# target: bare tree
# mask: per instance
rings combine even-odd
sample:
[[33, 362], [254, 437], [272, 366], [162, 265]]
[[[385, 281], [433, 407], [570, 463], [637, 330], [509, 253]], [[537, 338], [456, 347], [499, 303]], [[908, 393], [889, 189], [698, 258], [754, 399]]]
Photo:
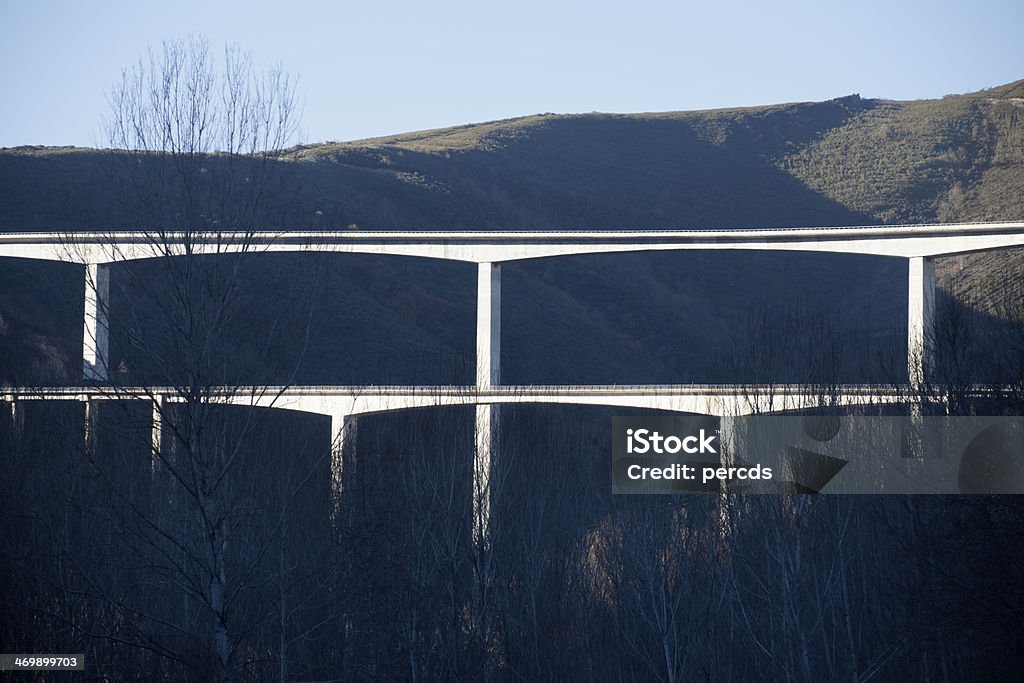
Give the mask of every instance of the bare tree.
[[226, 46], [222, 62], [213, 57], [206, 39], [193, 37], [164, 43], [160, 53], [150, 52], [147, 59], [126, 70], [110, 94], [111, 116], [106, 122], [108, 141], [122, 164], [118, 174], [127, 216], [159, 246], [168, 249], [165, 233], [170, 230], [184, 232], [183, 253], [193, 253], [190, 237], [227, 230], [251, 230], [257, 227], [273, 186], [275, 162], [282, 158], [282, 150], [296, 136], [299, 116], [294, 81], [278, 66], [259, 73], [249, 55], [236, 46]]
[[[145, 402], [149, 407], [127, 431], [137, 436], [159, 506], [141, 506], [126, 491], [123, 475], [90, 440], [85, 451], [103, 493], [90, 503], [95, 514], [114, 524], [150, 589], [127, 595], [109, 590], [108, 576], [91, 581], [94, 597], [109, 604], [136, 627], [132, 641], [224, 681], [251, 675], [269, 665], [281, 679], [288, 677], [288, 645], [311, 632], [292, 617], [308, 604], [298, 590], [325, 590], [332, 581], [318, 574], [308, 549], [287, 539], [297, 529], [320, 528], [315, 520], [328, 518], [330, 506], [321, 482], [329, 480], [329, 448], [303, 458], [281, 459], [269, 450], [291, 447], [262, 428], [268, 412], [240, 407], [262, 397], [264, 406], [275, 398], [270, 385], [289, 385], [309, 335], [311, 312], [303, 310], [303, 291], [257, 284], [255, 232], [267, 228], [268, 202], [282, 191], [283, 148], [296, 134], [298, 112], [293, 80], [278, 67], [258, 72], [248, 54], [230, 45], [218, 60], [202, 37], [170, 41], [124, 72], [110, 95], [111, 115], [105, 123], [111, 147], [111, 177], [136, 244], [128, 254], [111, 239], [80, 248], [81, 241], [67, 240], [76, 258], [86, 264], [86, 373], [105, 396], [104, 407]], [[259, 645], [264, 622], [277, 624], [279, 653], [268, 662]], [[95, 434], [96, 411], [91, 408], [85, 428]]]

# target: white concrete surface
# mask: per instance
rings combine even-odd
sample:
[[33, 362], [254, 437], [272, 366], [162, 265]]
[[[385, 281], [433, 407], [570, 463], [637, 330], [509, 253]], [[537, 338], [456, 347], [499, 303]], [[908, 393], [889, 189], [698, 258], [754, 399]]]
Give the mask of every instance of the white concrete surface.
[[577, 254], [675, 250], [773, 250], [854, 253], [901, 257], [939, 256], [1024, 246], [1024, 222], [992, 222], [962, 224], [711, 230], [503, 231], [278, 231], [198, 233], [167, 233], [161, 234], [119, 231], [91, 232], [0, 232], [0, 256], [87, 263], [106, 263], [177, 255], [249, 252], [327, 252], [402, 255], [482, 263], [492, 263]]
[[100, 382], [106, 381], [108, 374], [109, 344], [109, 300], [110, 270], [108, 265], [91, 263], [86, 266], [84, 290], [83, 364], [83, 376], [88, 380]]
[[[801, 410], [827, 405], [848, 406], [897, 403], [906, 399], [905, 392], [881, 385], [840, 385], [824, 404], [820, 393], [802, 386], [788, 385], [757, 386], [739, 385], [576, 385], [523, 386], [507, 385], [485, 389], [469, 386], [346, 386], [228, 387], [212, 388], [208, 400], [212, 403], [293, 410], [331, 416], [335, 431], [349, 417], [425, 407], [519, 404], [555, 404], [642, 408], [697, 414], [733, 416]], [[19, 387], [0, 390], [5, 401], [54, 400], [89, 402], [122, 399], [181, 401], [173, 387], [63, 387], [33, 388]]]
[[501, 265], [494, 263], [481, 263], [478, 267], [477, 310], [477, 334], [476, 383], [478, 387], [484, 388], [500, 385], [500, 346], [501, 324]]
[[909, 261], [908, 322], [907, 348], [908, 352], [908, 377], [912, 386], [922, 386], [932, 373], [935, 365], [934, 331], [935, 315], [935, 267], [933, 259], [924, 257], [911, 257]]

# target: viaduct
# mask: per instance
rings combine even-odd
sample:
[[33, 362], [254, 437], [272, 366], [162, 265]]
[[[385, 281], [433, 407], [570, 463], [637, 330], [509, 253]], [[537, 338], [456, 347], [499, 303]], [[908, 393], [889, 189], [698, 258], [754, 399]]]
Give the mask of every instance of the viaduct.
[[[935, 257], [1024, 246], [1024, 221], [961, 224], [846, 227], [653, 231], [646, 230], [501, 232], [465, 231], [429, 232], [368, 232], [358, 231], [169, 233], [125, 232], [13, 232], [0, 234], [0, 256], [79, 263], [85, 266], [83, 345], [84, 386], [63, 388], [0, 388], [12, 411], [19, 400], [33, 399], [79, 400], [88, 408], [96, 399], [133, 397], [154, 401], [153, 445], [159, 449], [160, 417], [164, 402], [175, 400], [172, 389], [155, 387], [119, 388], [115, 396], [107, 389], [109, 348], [109, 271], [111, 263], [179, 255], [251, 252], [327, 252], [410, 256], [478, 263], [476, 330], [476, 381], [474, 386], [428, 387], [226, 387], [212, 390], [225, 402], [314, 412], [331, 416], [334, 435], [341, 447], [353, 436], [358, 415], [424, 406], [475, 405], [476, 417], [478, 491], [485, 490], [494, 435], [495, 405], [513, 403], [556, 403], [639, 407], [727, 416], [815, 407], [821, 398], [795, 387], [774, 388], [765, 403], [750, 405], [750, 387], [677, 385], [609, 386], [502, 386], [499, 375], [501, 312], [501, 266], [503, 262], [581, 254], [682, 250], [753, 250], [846, 253], [906, 258], [909, 262], [907, 347], [908, 375], [912, 385], [924, 380], [934, 363], [927, 340], [935, 315]], [[851, 386], [839, 388], [839, 404], [896, 401], [895, 393], [879, 387]]]

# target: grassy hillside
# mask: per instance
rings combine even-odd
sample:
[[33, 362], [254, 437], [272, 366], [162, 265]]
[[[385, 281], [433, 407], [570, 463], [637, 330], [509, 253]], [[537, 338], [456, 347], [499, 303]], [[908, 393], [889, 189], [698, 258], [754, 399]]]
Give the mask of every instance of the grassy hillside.
[[[351, 142], [310, 145], [291, 150], [279, 162], [292, 190], [279, 193], [266, 211], [265, 223], [291, 227], [379, 229], [484, 228], [490, 229], [723, 227], [964, 221], [1024, 218], [1024, 81], [976, 93], [914, 102], [867, 100], [854, 95], [824, 102], [696, 112], [617, 115], [543, 115]], [[899, 345], [905, 302], [901, 261], [754, 253], [733, 255], [715, 253], [573, 258], [508, 265], [505, 283], [505, 372], [507, 381], [712, 381], [752, 371], [734, 367], [743, 340], [756, 339], [764, 312], [784, 303], [805, 311], [844, 311], [812, 316], [845, 340], [844, 378], [869, 379], [863, 367]], [[387, 265], [360, 256], [321, 259], [318, 334], [304, 364], [304, 381], [412, 381], [468, 378], [464, 361], [472, 354], [473, 275], [457, 264], [433, 265], [393, 258]], [[0, 229], [101, 228], [128, 222], [105, 181], [107, 155], [94, 149], [20, 148], [0, 151]], [[36, 373], [75, 375], [78, 333], [48, 300], [26, 288], [29, 281], [63, 283], [44, 266], [0, 263], [4, 292], [0, 305], [0, 382], [34, 367]], [[990, 310], [1023, 292], [1024, 254], [1007, 253], [944, 259], [939, 265], [940, 287]], [[310, 268], [281, 257], [272, 271], [291, 280]], [[74, 309], [75, 285], [55, 284]], [[377, 331], [391, 339], [386, 349], [371, 340]], [[422, 359], [412, 364], [395, 363], [397, 357]]]

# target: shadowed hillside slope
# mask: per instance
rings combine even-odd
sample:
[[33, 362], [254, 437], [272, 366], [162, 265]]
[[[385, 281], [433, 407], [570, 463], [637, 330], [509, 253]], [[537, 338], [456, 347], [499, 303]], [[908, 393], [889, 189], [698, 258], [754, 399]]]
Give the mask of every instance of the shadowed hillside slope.
[[[287, 184], [265, 209], [264, 224], [285, 227], [392, 229], [684, 228], [967, 221], [1024, 218], [1024, 81], [976, 93], [915, 102], [867, 100], [854, 95], [826, 102], [695, 112], [617, 115], [544, 115], [352, 142], [304, 146], [282, 154], [279, 163]], [[840, 380], [881, 380], [880, 365], [897, 365], [905, 314], [905, 263], [887, 259], [752, 253], [690, 253], [574, 258], [508, 265], [505, 280], [504, 372], [508, 382], [635, 382], [716, 381], [750, 378], [741, 341], [756, 339], [766, 311], [799, 311], [844, 342]], [[473, 342], [473, 273], [462, 265], [333, 256], [311, 261], [265, 256], [275, 278], [309, 287], [316, 333], [303, 357], [298, 381], [336, 383], [371, 381], [468, 381]], [[21, 148], [0, 151], [0, 225], [4, 229], [103, 228], [133, 223], [111, 188], [108, 155], [93, 149]], [[7, 262], [0, 264], [4, 293], [0, 301], [0, 382], [34, 377], [71, 382], [78, 371], [77, 282], [74, 268]], [[1006, 253], [941, 260], [940, 286], [990, 311], [1020, 294], [1023, 255]]]

